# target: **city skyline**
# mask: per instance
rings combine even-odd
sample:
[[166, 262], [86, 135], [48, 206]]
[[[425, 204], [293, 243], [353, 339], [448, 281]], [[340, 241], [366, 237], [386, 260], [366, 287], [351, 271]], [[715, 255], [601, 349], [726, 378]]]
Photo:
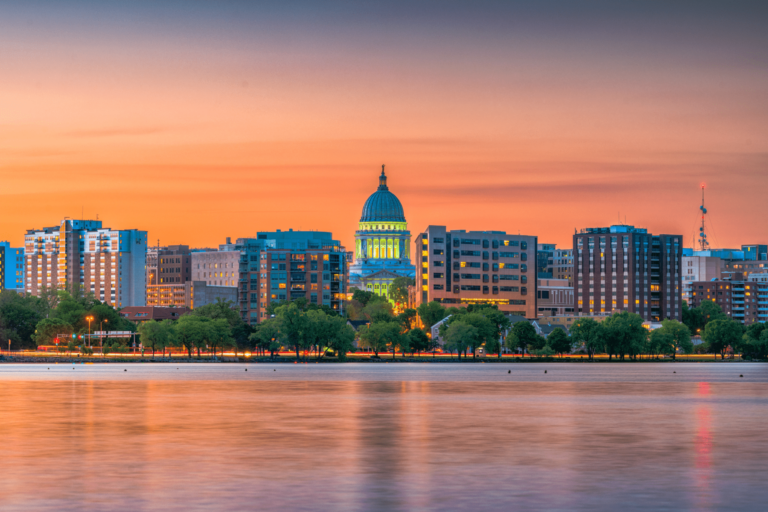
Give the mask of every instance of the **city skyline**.
[[557, 1], [535, 6], [491, 2], [471, 9], [458, 3], [413, 4], [268, 7], [233, 2], [216, 8], [204, 3], [120, 6], [77, 1], [40, 10], [24, 5], [3, 7], [0, 25], [2, 79], [0, 177], [1, 239], [20, 247], [27, 229], [58, 223], [63, 217], [107, 220], [111, 228], [149, 230], [149, 244], [215, 247], [225, 240], [277, 229], [330, 231], [351, 251], [362, 203], [375, 185], [381, 163], [386, 165], [391, 187], [408, 212], [409, 229], [415, 233], [434, 223], [469, 230], [493, 228], [568, 247], [574, 229], [623, 222], [657, 233], [680, 233], [687, 248], [696, 230], [701, 182], [708, 183], [707, 202], [715, 247], [734, 247], [767, 239], [768, 227], [743, 221], [768, 214], [759, 192], [766, 181], [765, 142], [756, 136], [768, 127], [764, 98], [768, 75], [763, 65], [766, 39], [761, 5], [724, 10], [711, 3], [684, 3], [655, 8], [586, 2], [577, 10]]

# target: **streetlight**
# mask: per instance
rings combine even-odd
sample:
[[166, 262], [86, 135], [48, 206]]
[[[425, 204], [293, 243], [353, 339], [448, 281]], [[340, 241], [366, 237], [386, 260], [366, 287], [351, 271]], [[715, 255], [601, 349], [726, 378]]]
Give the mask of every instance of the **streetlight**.
[[91, 315], [88, 315], [86, 318], [89, 324], [89, 349], [91, 345], [91, 323], [94, 319], [95, 318]]
[[100, 323], [100, 348], [102, 352], [102, 356], [103, 354], [103, 323], [106, 322], [108, 323], [108, 319], [103, 319]]

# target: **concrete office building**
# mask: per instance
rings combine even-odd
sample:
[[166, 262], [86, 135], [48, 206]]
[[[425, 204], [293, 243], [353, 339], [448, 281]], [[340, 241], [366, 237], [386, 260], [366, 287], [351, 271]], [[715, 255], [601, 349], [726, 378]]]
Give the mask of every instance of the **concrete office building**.
[[765, 277], [760, 274], [746, 276], [742, 274], [736, 274], [733, 279], [723, 279], [715, 281], [708, 281], [694, 282], [692, 288], [692, 307], [698, 307], [704, 299], [716, 302], [730, 318], [745, 324], [768, 321], [768, 282], [761, 280]]
[[0, 243], [0, 289], [11, 290], [16, 291], [20, 293], [24, 291], [24, 249], [11, 247], [10, 242], [4, 241]]
[[102, 227], [102, 221], [65, 219], [59, 226], [28, 230], [25, 236], [25, 292], [36, 296], [45, 288], [68, 289], [79, 286], [85, 293], [92, 292], [98, 300], [119, 308], [129, 306], [144, 306], [146, 302], [146, 276], [145, 272], [147, 245], [147, 232], [138, 230], [114, 230]]
[[465, 306], [469, 304], [495, 304], [502, 311], [530, 318], [537, 318], [537, 284], [535, 273], [537, 237], [507, 234], [503, 231], [479, 231], [447, 230], [445, 226], [430, 226], [416, 238], [415, 253], [421, 256], [421, 273], [417, 280], [416, 305], [426, 302], [436, 301], [448, 306]]
[[590, 315], [627, 311], [641, 315], [645, 320], [658, 321], [667, 318], [681, 320], [681, 293], [682, 235], [650, 235], [647, 230], [625, 225], [616, 225], [603, 228], [587, 228], [573, 235], [574, 253], [574, 311], [581, 315]]

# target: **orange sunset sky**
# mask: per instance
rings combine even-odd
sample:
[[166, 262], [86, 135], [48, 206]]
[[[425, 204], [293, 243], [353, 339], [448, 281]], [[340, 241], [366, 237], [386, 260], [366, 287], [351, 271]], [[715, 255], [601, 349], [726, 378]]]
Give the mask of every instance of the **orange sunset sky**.
[[79, 2], [0, 5], [0, 239], [21, 247], [25, 229], [57, 225], [63, 217], [101, 218], [111, 228], [148, 230], [150, 242], [208, 247], [261, 231], [287, 228], [330, 231], [351, 250], [362, 205], [376, 187], [381, 164], [386, 164], [390, 188], [402, 201], [412, 234], [434, 223], [457, 229], [491, 229], [539, 236], [539, 241], [569, 246], [575, 228], [610, 225], [619, 219], [653, 232], [683, 234], [689, 247], [696, 226], [701, 182], [706, 182], [713, 246], [726, 247], [768, 242], [766, 187], [768, 183], [768, 17], [762, 3], [675, 2], [675, 6], [623, 5], [619, 2], [398, 2], [298, 2], [287, 5], [250, 2]]

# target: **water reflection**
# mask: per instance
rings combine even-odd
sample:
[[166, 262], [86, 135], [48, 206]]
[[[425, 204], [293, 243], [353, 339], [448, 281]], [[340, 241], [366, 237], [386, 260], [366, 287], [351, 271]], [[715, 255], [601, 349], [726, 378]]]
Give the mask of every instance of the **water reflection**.
[[2, 510], [474, 510], [734, 510], [762, 510], [768, 494], [761, 482], [768, 445], [763, 432], [768, 406], [768, 387], [764, 382], [681, 382], [665, 368], [639, 382], [601, 382], [585, 371], [583, 381], [524, 382], [466, 377], [452, 380], [425, 373], [422, 381], [412, 373], [399, 380], [328, 379], [319, 369], [303, 372], [303, 381], [262, 376], [230, 378], [232, 367], [223, 367], [218, 379], [170, 378], [147, 369], [141, 376], [119, 376], [121, 380], [70, 376], [26, 378], [2, 376], [3, 399], [0, 426], [4, 438], [0, 450], [0, 501]]

